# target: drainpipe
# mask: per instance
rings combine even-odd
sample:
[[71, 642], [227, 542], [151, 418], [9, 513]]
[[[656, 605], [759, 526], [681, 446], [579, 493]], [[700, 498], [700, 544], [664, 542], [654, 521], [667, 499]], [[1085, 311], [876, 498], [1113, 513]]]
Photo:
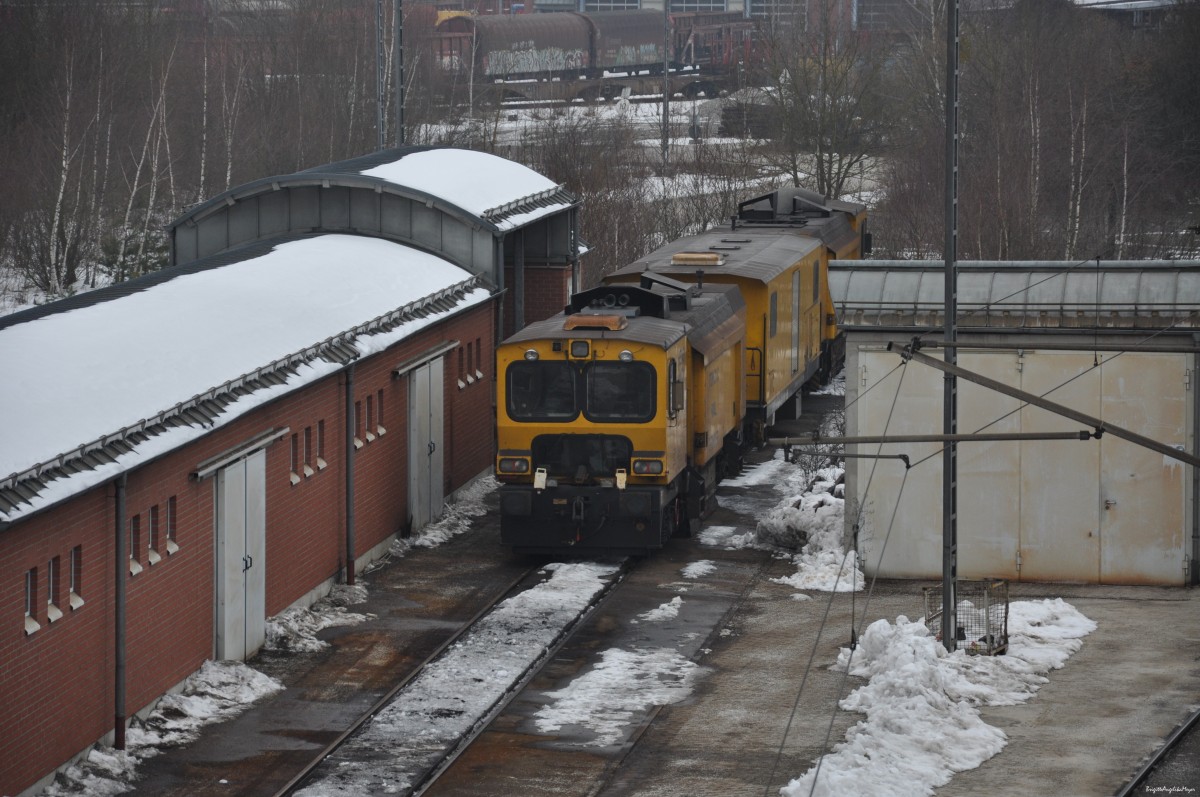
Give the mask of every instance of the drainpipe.
[[346, 410], [346, 444], [345, 467], [346, 525], [346, 584], [353, 586], [355, 582], [355, 518], [354, 465], [356, 452], [355, 443], [356, 424], [354, 398], [354, 366], [352, 363], [346, 370], [345, 390]]
[[514, 239], [514, 334], [524, 328], [526, 324], [525, 319], [525, 240], [524, 227], [515, 232]]
[[494, 248], [493, 257], [495, 277], [497, 286], [497, 294], [501, 299], [497, 302], [496, 331], [496, 342], [503, 340], [507, 337], [505, 326], [504, 297], [506, 289], [504, 253], [504, 235], [494, 237]]
[[568, 302], [571, 293], [581, 291], [581, 269], [578, 243], [579, 239], [578, 230], [579, 230], [578, 209], [572, 208], [569, 215], [570, 233], [570, 239], [569, 254], [571, 266], [571, 286], [568, 292]]
[[[1191, 522], [1192, 530], [1189, 569], [1186, 578], [1187, 584], [1191, 586], [1200, 585], [1200, 468], [1192, 466], [1192, 515]], [[1197, 395], [1200, 390], [1197, 380], [1200, 363], [1200, 355], [1192, 355], [1192, 388], [1193, 442], [1193, 454], [1200, 457], [1200, 402]], [[1200, 347], [1200, 334], [1193, 333], [1193, 341]]]
[[115, 589], [114, 606], [115, 658], [114, 687], [114, 749], [125, 750], [126, 713], [126, 582], [128, 567], [128, 554], [126, 546], [126, 497], [127, 475], [123, 473], [116, 481], [115, 540]]

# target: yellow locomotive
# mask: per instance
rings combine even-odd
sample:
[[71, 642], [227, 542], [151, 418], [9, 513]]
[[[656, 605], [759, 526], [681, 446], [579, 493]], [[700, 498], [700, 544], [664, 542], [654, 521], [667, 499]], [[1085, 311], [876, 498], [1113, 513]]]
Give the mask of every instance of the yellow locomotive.
[[528, 326], [497, 348], [497, 459], [503, 543], [525, 552], [643, 553], [657, 548], [701, 516], [721, 474], [738, 468], [745, 444], [759, 439], [774, 415], [808, 383], [828, 377], [845, 356], [826, 282], [828, 260], [858, 258], [869, 247], [863, 206], [827, 200], [803, 189], [786, 188], [740, 203], [729, 230], [714, 230], [675, 241], [609, 276], [604, 285], [575, 294], [563, 313]]

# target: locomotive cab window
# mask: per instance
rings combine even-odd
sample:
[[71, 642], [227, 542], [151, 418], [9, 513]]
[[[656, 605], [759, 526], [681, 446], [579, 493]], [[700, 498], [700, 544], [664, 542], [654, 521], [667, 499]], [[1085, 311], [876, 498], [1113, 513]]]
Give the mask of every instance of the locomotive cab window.
[[586, 386], [587, 404], [585, 412], [589, 419], [602, 422], [643, 422], [654, 418], [656, 399], [656, 372], [650, 364], [642, 362], [607, 362], [597, 361], [590, 364], [586, 371]]
[[509, 416], [516, 420], [529, 421], [535, 420], [567, 422], [578, 416], [574, 370], [572, 366], [565, 362], [525, 361], [512, 363], [507, 369], [507, 408]]

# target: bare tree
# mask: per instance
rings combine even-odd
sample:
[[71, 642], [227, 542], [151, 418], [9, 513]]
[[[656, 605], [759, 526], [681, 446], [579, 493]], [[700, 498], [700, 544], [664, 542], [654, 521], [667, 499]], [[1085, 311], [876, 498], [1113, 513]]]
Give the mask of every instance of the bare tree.
[[884, 105], [882, 72], [886, 51], [874, 45], [869, 35], [853, 29], [846, 4], [832, 0], [814, 0], [799, 7], [793, 16], [776, 19], [766, 35], [773, 90], [768, 93], [775, 111], [776, 147], [765, 153], [773, 165], [790, 175], [796, 185], [808, 184], [824, 196], [842, 197], [852, 176], [866, 167], [873, 155], [881, 154], [889, 127]]

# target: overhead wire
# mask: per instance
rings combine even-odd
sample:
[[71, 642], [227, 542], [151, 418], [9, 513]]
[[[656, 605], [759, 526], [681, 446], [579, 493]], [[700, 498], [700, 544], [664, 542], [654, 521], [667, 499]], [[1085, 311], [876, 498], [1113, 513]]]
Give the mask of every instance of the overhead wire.
[[[856, 561], [850, 577], [854, 582], [851, 586], [852, 602], [853, 607], [853, 594], [857, 589], [857, 531], [853, 549], [845, 551], [834, 580], [820, 624], [787, 722], [779, 744], [770, 774], [764, 786], [764, 797], [768, 794], [771, 784], [774, 780], [806, 685], [814, 663], [817, 650], [827, 624], [833, 601], [837, 593], [837, 587], [845, 570], [846, 561], [852, 553], [856, 556]], [[885, 430], [890, 425], [901, 390], [906, 369], [907, 361], [903, 361], [898, 368], [903, 369], [894, 394], [885, 425]], [[877, 459], [873, 464], [863, 494], [864, 500], [859, 503], [855, 527], [857, 529], [861, 521], [863, 507], [874, 477], [875, 469], [878, 465]], [[851, 623], [852, 627], [852, 644], [855, 634], [853, 609], [852, 609]], [[894, 368], [876, 385], [881, 383], [898, 369]], [[835, 700], [834, 711], [836, 716], [837, 702]], [[881, 442], [877, 450], [882, 450]]]
[[[863, 513], [878, 464], [878, 458], [872, 464], [861, 499], [857, 499], [852, 548], [845, 553], [824, 611], [812, 649], [783, 734], [769, 778], [764, 789], [764, 796], [768, 793], [775, 776], [815, 659], [816, 651], [827, 624], [837, 586], [845, 569], [845, 563], [852, 553], [857, 557], [859, 532]], [[862, 631], [869, 613], [869, 606], [907, 481], [909, 470], [940, 454], [945, 446], [906, 467], [879, 554], [878, 562], [864, 601], [862, 619], [857, 621], [853, 595], [858, 583], [852, 584], [851, 641], [847, 659], [822, 747], [823, 751], [827, 751], [844, 689]], [[991, 302], [968, 310], [962, 317], [967, 317], [987, 310], [1004, 301], [1092, 262], [1094, 258], [1089, 258]], [[904, 360], [875, 383], [857, 395], [843, 408], [847, 411], [909, 361]], [[1094, 346], [1097, 352], [1093, 366], [1040, 395], [1049, 395], [1102, 365], [1098, 356], [1098, 337]], [[1150, 340], [1197, 316], [1200, 311], [1193, 311], [1186, 316], [1142, 339], [1139, 344]], [[904, 371], [896, 387], [882, 435], [887, 435], [903, 383]], [[822, 752], [817, 761], [809, 791], [811, 797], [814, 793], [826, 752]], [[1098, 335], [1100, 299], [1099, 295], [1100, 257], [1096, 255], [1097, 273], [1096, 303], [1097, 315], [1096, 330]], [[977, 433], [1005, 419], [1029, 404], [1023, 404], [979, 428]], [[1119, 349], [1108, 361], [1130, 352]], [[918, 341], [935, 330], [928, 330], [913, 338]], [[857, 582], [857, 567], [850, 577]], [[877, 455], [882, 449], [882, 441], [877, 448]]]
[[[1098, 369], [1102, 369], [1105, 362], [1110, 363], [1120, 357], [1132, 352], [1119, 349], [1106, 360], [1096, 359], [1093, 365], [1043, 393], [1038, 396], [1043, 398]], [[1200, 310], [1196, 310], [1168, 325], [1137, 341], [1133, 345], [1141, 345], [1157, 337], [1170, 331], [1184, 322], [1197, 318], [1200, 314]], [[972, 433], [979, 433], [1000, 422], [1029, 406], [1028, 402], [1021, 402], [1018, 406], [978, 428]], [[913, 468], [938, 455], [944, 450], [944, 445], [925, 457], [912, 463]]]

